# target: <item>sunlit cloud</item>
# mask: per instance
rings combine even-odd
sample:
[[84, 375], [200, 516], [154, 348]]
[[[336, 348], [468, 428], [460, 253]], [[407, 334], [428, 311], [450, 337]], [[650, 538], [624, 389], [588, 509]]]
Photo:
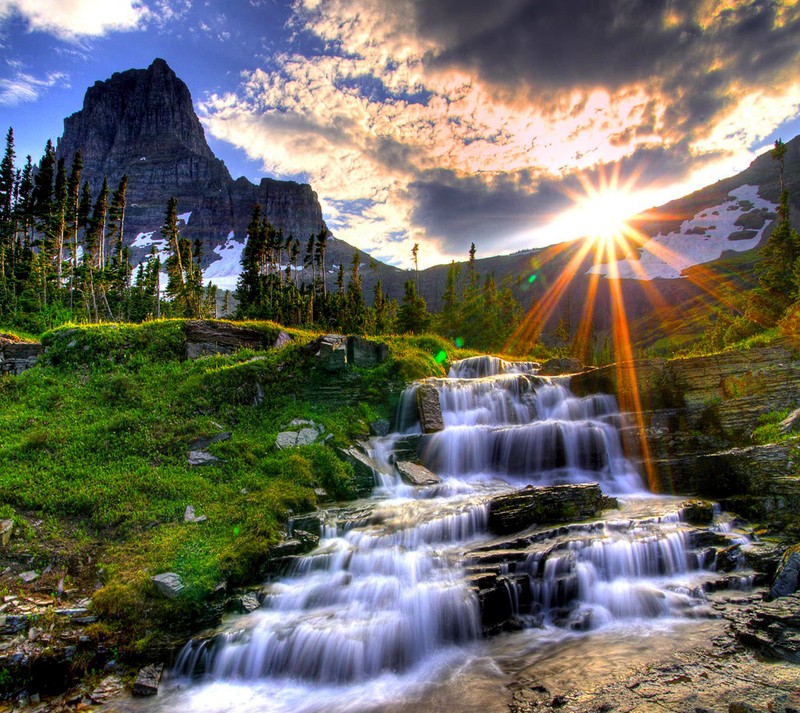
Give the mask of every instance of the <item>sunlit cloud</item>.
[[30, 31], [38, 31], [50, 33], [62, 39], [72, 40], [81, 37], [102, 35], [112, 31], [132, 30], [140, 26], [150, 12], [144, 4], [136, 0], [8, 0], [0, 6], [0, 22], [18, 13], [27, 23]]
[[[797, 82], [791, 77], [800, 55], [800, 10], [793, 4], [701, 1], [644, 8], [644, 0], [618, 0], [588, 5], [577, 0], [505, 1], [488, 6], [453, 0], [295, 0], [291, 23], [298, 51], [274, 55], [260, 68], [244, 75], [237, 93], [207, 98], [202, 103], [204, 125], [212, 135], [233, 142], [277, 176], [308, 180], [319, 194], [328, 217], [339, 227], [336, 234], [363, 249], [392, 246], [403, 233], [424, 246], [419, 255], [423, 266], [463, 255], [476, 234], [484, 236], [485, 255], [577, 237], [580, 226], [558, 217], [565, 206], [563, 196], [548, 203], [554, 185], [574, 186], [576, 174], [619, 163], [644, 174], [641, 183], [628, 196], [632, 213], [660, 203], [724, 170], [741, 170], [752, 157], [753, 145], [798, 111]], [[370, 208], [350, 214], [346, 202], [369, 201]], [[310, 55], [302, 39], [310, 36], [323, 48]]]

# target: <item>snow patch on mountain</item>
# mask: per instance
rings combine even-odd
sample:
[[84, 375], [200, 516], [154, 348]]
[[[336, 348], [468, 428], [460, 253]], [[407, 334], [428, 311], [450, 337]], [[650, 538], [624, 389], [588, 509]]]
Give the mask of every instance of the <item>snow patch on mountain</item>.
[[212, 251], [220, 257], [208, 266], [203, 272], [203, 283], [211, 282], [222, 290], [235, 290], [241, 269], [241, 258], [243, 250], [247, 243], [247, 237], [242, 242], [236, 241], [234, 231], [230, 231], [224, 244], [219, 245]]
[[[680, 278], [685, 268], [719, 259], [725, 251], [744, 252], [755, 248], [762, 238], [764, 231], [772, 221], [767, 219], [758, 230], [748, 230], [744, 227], [736, 224], [742, 215], [756, 211], [774, 212], [777, 206], [759, 197], [757, 186], [745, 184], [731, 191], [723, 204], [710, 207], [697, 214], [691, 219], [683, 222], [678, 231], [664, 235], [659, 233], [638, 248], [639, 259], [626, 258], [617, 262], [618, 277], [629, 279], [648, 280], [657, 278], [670, 279]], [[592, 266], [587, 272], [608, 276], [610, 269], [609, 263]]]

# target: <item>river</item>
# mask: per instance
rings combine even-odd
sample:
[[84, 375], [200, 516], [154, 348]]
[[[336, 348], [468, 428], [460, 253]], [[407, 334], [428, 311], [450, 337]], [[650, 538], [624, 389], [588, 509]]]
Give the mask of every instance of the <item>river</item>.
[[[445, 429], [426, 437], [421, 462], [443, 478], [440, 485], [416, 488], [402, 483], [393, 465], [397, 444], [420, 433], [413, 385], [405, 392], [398, 414], [398, 432], [369, 443], [377, 471], [373, 498], [327, 515], [319, 548], [297, 560], [286, 576], [267, 584], [263, 605], [251, 614], [226, 618], [221, 634], [187, 644], [155, 699], [130, 702], [131, 710], [160, 711], [310, 713], [386, 711], [509, 711], [509, 681], [531, 678], [548, 691], [587, 686], [675, 648], [701, 644], [719, 630], [705, 590], [719, 587], [713, 551], [699, 543], [695, 529], [683, 521], [680, 499], [651, 495], [622, 450], [619, 431], [626, 419], [611, 396], [574, 397], [566, 380], [538, 377], [534, 365], [481, 357], [454, 363], [449, 378], [426, 380], [438, 390]], [[489, 499], [529, 484], [545, 485], [596, 482], [620, 503], [600, 520], [552, 529], [503, 556], [509, 544], [487, 530]], [[510, 614], [489, 638], [477, 581], [488, 572], [503, 582]], [[719, 513], [708, 530], [735, 541], [743, 539]], [[727, 578], [728, 586], [746, 588], [750, 582], [746, 571]]]

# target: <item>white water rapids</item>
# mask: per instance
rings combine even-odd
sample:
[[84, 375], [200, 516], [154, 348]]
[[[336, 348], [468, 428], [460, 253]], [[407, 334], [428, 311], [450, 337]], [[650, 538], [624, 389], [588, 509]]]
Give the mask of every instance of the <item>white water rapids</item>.
[[[307, 712], [384, 711], [412, 703], [422, 712], [431, 690], [458, 672], [491, 660], [496, 646], [485, 638], [487, 616], [476, 579], [489, 574], [503, 584], [503, 606], [515, 641], [550, 643], [617, 629], [626, 636], [673, 628], [708, 615], [703, 585], [714, 577], [714, 554], [693, 540], [693, 529], [681, 521], [677, 499], [649, 497], [638, 474], [621, 451], [619, 428], [624, 420], [611, 396], [574, 397], [566, 382], [535, 376], [535, 365], [482, 357], [455, 363], [449, 378], [426, 380], [438, 389], [445, 429], [423, 437], [416, 413], [415, 384], [405, 392], [398, 413], [398, 432], [370, 444], [377, 467], [375, 495], [360, 517], [328, 518], [319, 548], [297, 560], [285, 576], [268, 584], [261, 609], [226, 620], [221, 634], [186, 645], [158, 699], [132, 705], [146, 710]], [[621, 508], [603, 521], [563, 526], [530, 540], [509, 559], [496, 553], [504, 548], [487, 529], [489, 498], [529, 484], [543, 485], [598, 482], [605, 493], [620, 496]], [[420, 462], [442, 477], [442, 484], [421, 488], [403, 484], [394, 468], [395, 448], [421, 438]]]

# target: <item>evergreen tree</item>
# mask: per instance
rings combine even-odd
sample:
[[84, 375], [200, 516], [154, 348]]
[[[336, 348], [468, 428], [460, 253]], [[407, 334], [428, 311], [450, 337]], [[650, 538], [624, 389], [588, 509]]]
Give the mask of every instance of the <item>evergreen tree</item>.
[[404, 295], [397, 314], [396, 325], [398, 333], [413, 333], [417, 334], [427, 331], [430, 322], [430, 318], [425, 300], [417, 294], [414, 280], [407, 280], [404, 286]]

